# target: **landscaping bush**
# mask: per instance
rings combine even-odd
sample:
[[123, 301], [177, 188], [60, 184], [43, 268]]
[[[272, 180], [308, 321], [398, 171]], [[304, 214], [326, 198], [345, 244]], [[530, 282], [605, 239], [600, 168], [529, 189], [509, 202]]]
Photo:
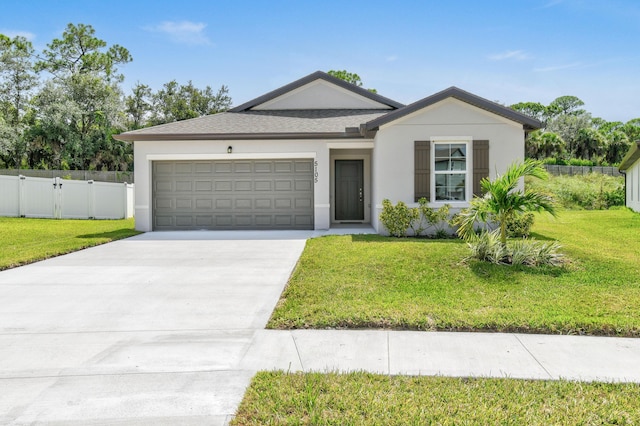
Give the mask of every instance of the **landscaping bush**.
[[383, 209], [380, 215], [380, 220], [383, 224], [391, 236], [400, 237], [406, 237], [408, 229], [412, 230], [414, 236], [418, 237], [426, 235], [427, 231], [431, 230], [430, 234], [436, 238], [447, 238], [451, 234], [446, 230], [450, 226], [449, 219], [450, 205], [448, 204], [436, 209], [429, 207], [426, 198], [419, 199], [419, 206], [415, 208], [411, 208], [401, 201], [394, 206], [388, 198], [383, 200]]
[[613, 206], [624, 206], [624, 177], [615, 177], [597, 173], [591, 173], [586, 175], [566, 176], [551, 176], [547, 181], [531, 180], [525, 180], [527, 189], [533, 189], [553, 196], [558, 206], [566, 209], [591, 210], [607, 209]]
[[541, 266], [545, 265], [550, 266], [559, 266], [562, 262], [562, 255], [558, 253], [560, 246], [557, 242], [543, 242], [525, 239], [510, 241], [505, 245], [501, 243], [499, 229], [492, 231], [482, 231], [476, 238], [469, 239], [467, 243], [471, 251], [471, 258], [496, 264], [511, 265]]
[[407, 231], [413, 222], [419, 218], [419, 214], [417, 209], [409, 208], [404, 202], [400, 201], [394, 206], [389, 199], [384, 199], [382, 204], [383, 208], [379, 218], [391, 236], [398, 237], [407, 237]]
[[442, 239], [450, 236], [450, 234], [447, 230], [450, 226], [449, 219], [450, 209], [450, 205], [446, 204], [441, 207], [436, 209], [429, 207], [427, 199], [423, 197], [418, 200], [418, 217], [412, 224], [412, 228], [415, 236], [421, 236], [425, 232], [431, 229], [433, 231], [429, 234], [436, 238]]

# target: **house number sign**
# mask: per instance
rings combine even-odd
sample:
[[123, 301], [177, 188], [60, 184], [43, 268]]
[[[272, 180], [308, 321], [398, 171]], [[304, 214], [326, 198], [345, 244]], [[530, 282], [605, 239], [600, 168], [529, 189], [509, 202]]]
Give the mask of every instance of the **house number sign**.
[[318, 161], [314, 161], [314, 183], [318, 183], [318, 175], [319, 177], [318, 170]]

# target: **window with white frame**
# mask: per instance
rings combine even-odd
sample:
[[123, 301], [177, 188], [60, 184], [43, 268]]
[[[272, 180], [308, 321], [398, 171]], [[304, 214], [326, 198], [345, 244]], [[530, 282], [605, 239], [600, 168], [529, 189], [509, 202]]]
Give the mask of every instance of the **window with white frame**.
[[435, 184], [435, 196], [434, 201], [438, 202], [462, 202], [467, 201], [467, 188], [470, 182], [469, 175], [469, 162], [468, 153], [469, 143], [464, 141], [434, 141], [433, 146], [434, 152], [433, 159], [434, 163], [433, 167]]

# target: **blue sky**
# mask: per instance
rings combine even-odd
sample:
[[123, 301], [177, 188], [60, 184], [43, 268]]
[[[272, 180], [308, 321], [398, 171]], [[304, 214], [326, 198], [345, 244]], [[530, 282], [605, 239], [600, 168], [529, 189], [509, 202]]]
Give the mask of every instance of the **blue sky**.
[[0, 17], [0, 33], [27, 35], [40, 50], [61, 34], [68, 23], [93, 25], [98, 36], [111, 44], [119, 44], [130, 50], [134, 61], [120, 68], [126, 78], [123, 87], [127, 93], [136, 81], [158, 88], [173, 78], [184, 84], [190, 79], [198, 87], [227, 85], [235, 105], [240, 104], [317, 70], [344, 69], [361, 75], [365, 87], [376, 88], [380, 94], [407, 104], [450, 86], [456, 86], [486, 98], [506, 104], [529, 100], [547, 104], [558, 96], [573, 95], [583, 100], [588, 111], [609, 121], [626, 121], [640, 116], [640, 2], [636, 0], [542, 0], [397, 1], [302, 0], [184, 1], [4, 0]]

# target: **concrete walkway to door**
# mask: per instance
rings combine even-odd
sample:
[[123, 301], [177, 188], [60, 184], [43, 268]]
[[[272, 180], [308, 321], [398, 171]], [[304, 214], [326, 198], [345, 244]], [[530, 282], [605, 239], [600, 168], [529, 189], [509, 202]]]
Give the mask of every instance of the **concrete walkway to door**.
[[[387, 374], [406, 374], [621, 381], [640, 382], [640, 339], [483, 333], [458, 333], [362, 330], [303, 330], [283, 331], [263, 329], [308, 238], [324, 233], [307, 231], [269, 232], [183, 232], [149, 233], [0, 273], [0, 424], [62, 423], [67, 424], [224, 424], [230, 421], [255, 371], [277, 369], [293, 371], [348, 371], [363, 370]], [[331, 233], [343, 233], [349, 230], [339, 229]]]

